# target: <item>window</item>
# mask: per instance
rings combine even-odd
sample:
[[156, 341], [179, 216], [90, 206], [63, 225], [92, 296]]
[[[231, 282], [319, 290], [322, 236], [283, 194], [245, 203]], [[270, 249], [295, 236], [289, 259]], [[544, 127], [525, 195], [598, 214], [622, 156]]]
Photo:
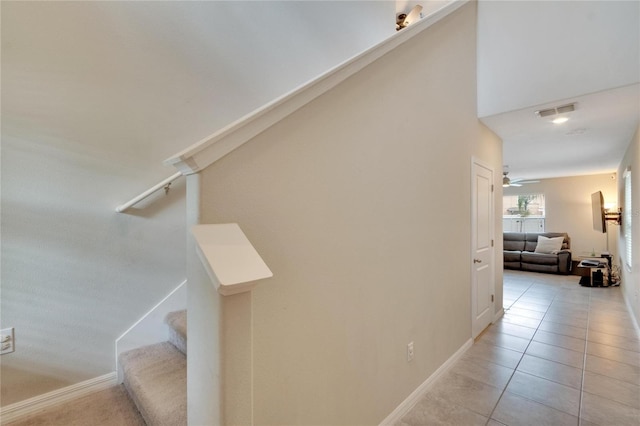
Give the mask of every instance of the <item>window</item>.
[[503, 232], [545, 232], [545, 201], [544, 194], [521, 194], [519, 195], [505, 195], [503, 198]]
[[624, 207], [622, 215], [623, 217], [623, 232], [625, 243], [625, 260], [628, 270], [631, 270], [632, 266], [632, 210], [631, 172], [628, 168], [624, 175]]

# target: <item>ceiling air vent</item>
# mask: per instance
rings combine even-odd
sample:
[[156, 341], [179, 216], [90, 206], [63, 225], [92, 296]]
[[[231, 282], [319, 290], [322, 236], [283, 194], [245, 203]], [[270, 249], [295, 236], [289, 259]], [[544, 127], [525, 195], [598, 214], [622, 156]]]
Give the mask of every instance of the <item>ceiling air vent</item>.
[[541, 117], [546, 117], [558, 114], [566, 113], [574, 111], [577, 103], [569, 103], [571, 104], [562, 105], [557, 107], [551, 108], [535, 111], [535, 114]]

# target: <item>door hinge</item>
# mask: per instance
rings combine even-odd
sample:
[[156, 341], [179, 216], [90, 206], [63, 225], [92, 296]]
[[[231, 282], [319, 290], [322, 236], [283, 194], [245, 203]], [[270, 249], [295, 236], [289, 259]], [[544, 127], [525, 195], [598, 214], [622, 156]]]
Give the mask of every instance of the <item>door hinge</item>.
[[491, 298], [491, 302], [494, 302], [494, 296], [492, 293]]
[[492, 183], [491, 187], [491, 191], [493, 194], [494, 190], [494, 186]]
[[494, 241], [492, 238], [491, 243], [491, 247], [494, 247]]

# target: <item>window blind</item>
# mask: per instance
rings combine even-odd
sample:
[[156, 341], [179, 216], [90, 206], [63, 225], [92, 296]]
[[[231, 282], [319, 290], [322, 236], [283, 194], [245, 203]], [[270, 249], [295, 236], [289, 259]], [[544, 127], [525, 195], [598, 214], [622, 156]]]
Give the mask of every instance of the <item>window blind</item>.
[[624, 175], [624, 199], [623, 222], [623, 232], [625, 243], [625, 260], [627, 268], [631, 271], [632, 265], [632, 202], [631, 179], [631, 171], [629, 168]]

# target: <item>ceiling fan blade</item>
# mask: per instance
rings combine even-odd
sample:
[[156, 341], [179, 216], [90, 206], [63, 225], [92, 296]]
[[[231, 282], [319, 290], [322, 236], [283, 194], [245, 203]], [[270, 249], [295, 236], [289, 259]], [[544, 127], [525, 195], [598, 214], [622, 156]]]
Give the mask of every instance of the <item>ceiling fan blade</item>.
[[420, 15], [422, 10], [422, 6], [420, 5], [416, 5], [405, 18], [402, 24], [402, 28], [408, 26], [412, 24], [416, 21], [420, 19]]
[[509, 186], [517, 187], [521, 187], [522, 185], [519, 183], [515, 183], [511, 182]]
[[539, 180], [534, 180], [522, 178], [512, 178], [511, 181], [514, 182], [522, 183], [523, 182], [539, 182]]

